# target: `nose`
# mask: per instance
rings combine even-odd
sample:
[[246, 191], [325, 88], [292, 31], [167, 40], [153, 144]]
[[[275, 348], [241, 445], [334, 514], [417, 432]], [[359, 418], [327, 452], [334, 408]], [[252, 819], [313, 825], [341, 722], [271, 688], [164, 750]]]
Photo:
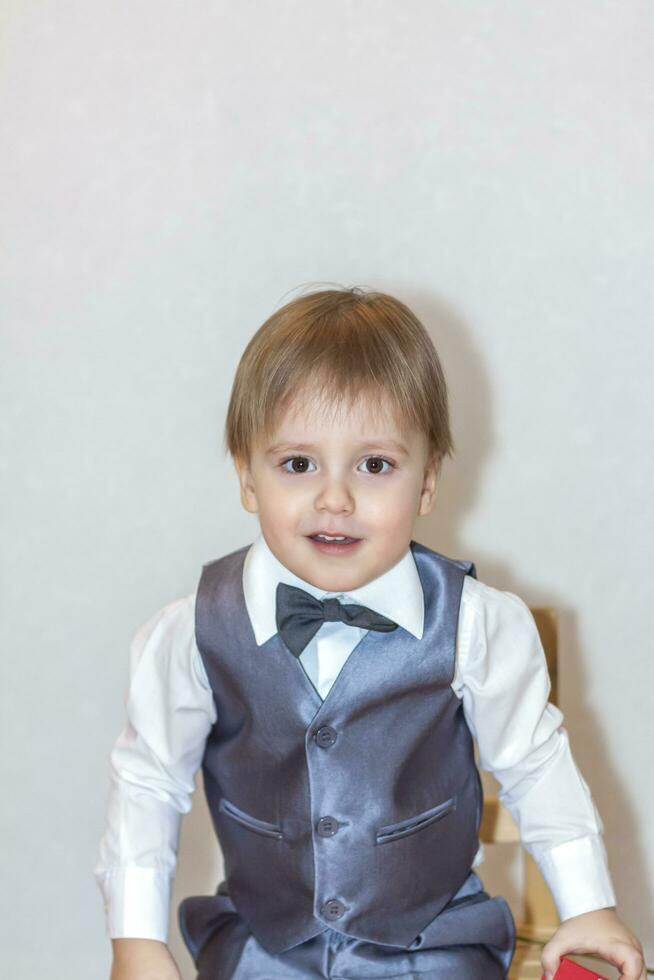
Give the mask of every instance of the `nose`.
[[351, 513], [354, 509], [354, 499], [345, 481], [333, 478], [327, 480], [317, 495], [315, 503], [317, 511], [326, 511], [330, 513]]

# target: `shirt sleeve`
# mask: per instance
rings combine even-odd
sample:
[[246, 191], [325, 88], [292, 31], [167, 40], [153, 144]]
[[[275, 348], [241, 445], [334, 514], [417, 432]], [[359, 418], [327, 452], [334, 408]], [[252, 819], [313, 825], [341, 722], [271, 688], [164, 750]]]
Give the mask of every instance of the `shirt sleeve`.
[[464, 716], [477, 742], [481, 767], [491, 772], [500, 784], [499, 798], [517, 823], [523, 845], [536, 861], [551, 892], [561, 921], [576, 915], [617, 904], [603, 838], [603, 825], [587, 784], [574, 761], [560, 708], [549, 702], [551, 684], [539, 633], [529, 607], [515, 594], [493, 588], [466, 575], [459, 618], [456, 665], [452, 688], [463, 701]]
[[172, 881], [174, 877], [182, 814], [190, 811], [196, 773], [202, 761], [206, 739], [216, 717], [213, 695], [195, 641], [194, 618], [194, 594], [165, 606], [135, 631], [130, 648], [130, 678], [126, 701], [126, 722], [110, 753], [110, 781], [104, 833], [100, 841], [94, 873], [104, 901], [107, 937], [112, 938], [149, 938], [167, 942]]

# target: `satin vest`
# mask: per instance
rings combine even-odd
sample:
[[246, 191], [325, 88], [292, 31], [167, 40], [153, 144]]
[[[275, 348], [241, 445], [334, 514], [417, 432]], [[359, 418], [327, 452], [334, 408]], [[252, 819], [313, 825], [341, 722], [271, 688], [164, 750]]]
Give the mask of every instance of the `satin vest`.
[[410, 545], [425, 597], [424, 633], [420, 641], [400, 626], [391, 633], [368, 631], [350, 654], [323, 701], [297, 658], [286, 648], [277, 632], [258, 647], [245, 604], [242, 579], [246, 546], [203, 566], [196, 597], [195, 639], [215, 698], [217, 719], [209, 735], [202, 763], [204, 790], [224, 860], [225, 876], [215, 895], [184, 898], [178, 909], [180, 929], [193, 958], [218, 924], [225, 901], [241, 915], [258, 941], [271, 953], [280, 953], [330, 928], [364, 940], [407, 947], [452, 899], [468, 877], [477, 850], [483, 791], [461, 702], [452, 689], [459, 610], [465, 575], [477, 576], [473, 562], [454, 560], [412, 540]]

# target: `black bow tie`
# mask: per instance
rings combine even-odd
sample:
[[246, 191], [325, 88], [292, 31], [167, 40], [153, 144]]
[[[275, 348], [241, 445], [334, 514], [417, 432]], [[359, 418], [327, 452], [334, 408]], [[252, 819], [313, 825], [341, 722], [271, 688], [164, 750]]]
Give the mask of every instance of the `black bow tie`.
[[286, 646], [298, 658], [324, 622], [333, 622], [340, 621], [350, 626], [385, 632], [389, 632], [396, 629], [398, 624], [365, 606], [357, 604], [344, 604], [334, 597], [320, 600], [299, 588], [281, 582], [277, 584], [276, 597], [276, 621], [278, 630]]

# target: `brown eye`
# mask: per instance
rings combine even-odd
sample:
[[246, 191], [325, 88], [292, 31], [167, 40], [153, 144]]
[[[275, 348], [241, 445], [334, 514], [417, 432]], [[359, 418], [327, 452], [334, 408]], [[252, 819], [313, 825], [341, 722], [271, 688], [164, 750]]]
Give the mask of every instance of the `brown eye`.
[[[304, 473], [308, 471], [309, 461], [306, 457], [298, 456], [294, 456], [283, 461], [281, 465], [282, 469], [290, 473]], [[291, 464], [291, 469], [287, 468], [289, 463]]]
[[383, 468], [385, 463], [392, 469], [392, 464], [387, 460], [381, 457], [370, 457], [364, 462], [366, 463], [367, 471], [372, 474], [377, 474], [385, 472]]

